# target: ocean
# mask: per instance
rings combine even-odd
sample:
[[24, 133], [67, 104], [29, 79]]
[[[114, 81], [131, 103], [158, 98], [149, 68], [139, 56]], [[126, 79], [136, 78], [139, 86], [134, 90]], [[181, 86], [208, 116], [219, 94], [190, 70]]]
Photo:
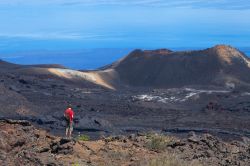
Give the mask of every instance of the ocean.
[[[135, 49], [131, 48], [123, 48], [125, 49], [117, 48], [97, 48], [95, 49], [86, 49], [66, 51], [25, 51], [12, 53], [8, 53], [0, 54], [0, 59], [10, 62], [18, 64], [60, 64], [66, 67], [78, 70], [90, 70], [99, 68], [112, 63], [123, 57], [127, 55]], [[250, 57], [250, 48], [243, 47], [238, 49], [240, 50]], [[174, 48], [171, 50], [197, 50], [203, 48]]]

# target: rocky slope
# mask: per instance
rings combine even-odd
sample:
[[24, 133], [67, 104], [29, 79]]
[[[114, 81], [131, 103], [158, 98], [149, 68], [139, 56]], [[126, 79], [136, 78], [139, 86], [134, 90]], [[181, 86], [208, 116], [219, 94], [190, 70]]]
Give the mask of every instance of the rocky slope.
[[97, 166], [106, 165], [129, 166], [172, 165], [186, 166], [189, 165], [214, 165], [237, 165], [246, 166], [250, 164], [250, 140], [243, 137], [241, 141], [225, 142], [209, 134], [199, 135], [193, 133], [186, 139], [181, 139], [174, 137], [152, 134], [131, 135], [127, 137], [123, 136], [110, 137], [95, 141], [91, 141], [71, 140], [51, 135], [45, 131], [37, 129], [26, 121], [2, 120], [0, 122], [0, 161], [1, 165], [32, 165], [36, 166], [43, 165], [76, 165]]
[[135, 50], [127, 56], [111, 65], [106, 67], [107, 69], [115, 71], [119, 77], [117, 78], [123, 83], [129, 86], [162, 88], [177, 88], [185, 86], [217, 86], [224, 87], [232, 85], [238, 87], [249, 87], [250, 83], [250, 78], [249, 74], [250, 70], [250, 61], [248, 57], [238, 50], [230, 46], [222, 45], [217, 45], [217, 46], [203, 50], [197, 51], [189, 51], [175, 52], [168, 50], [157, 50], [149, 51]]

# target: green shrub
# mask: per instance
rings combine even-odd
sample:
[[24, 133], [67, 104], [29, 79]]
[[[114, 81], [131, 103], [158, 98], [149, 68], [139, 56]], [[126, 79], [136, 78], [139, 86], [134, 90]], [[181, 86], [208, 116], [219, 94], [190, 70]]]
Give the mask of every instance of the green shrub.
[[81, 135], [77, 137], [77, 140], [80, 141], [89, 141], [90, 139], [91, 138], [87, 135]]
[[75, 164], [72, 164], [72, 166], [79, 166], [81, 165], [77, 163], [73, 163]]

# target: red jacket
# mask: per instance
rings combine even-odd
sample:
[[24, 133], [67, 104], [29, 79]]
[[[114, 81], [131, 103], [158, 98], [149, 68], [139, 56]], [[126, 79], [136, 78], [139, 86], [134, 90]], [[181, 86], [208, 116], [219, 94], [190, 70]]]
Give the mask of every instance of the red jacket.
[[70, 122], [72, 122], [73, 121], [74, 113], [72, 109], [70, 108], [69, 108], [65, 110], [64, 116], [69, 118]]

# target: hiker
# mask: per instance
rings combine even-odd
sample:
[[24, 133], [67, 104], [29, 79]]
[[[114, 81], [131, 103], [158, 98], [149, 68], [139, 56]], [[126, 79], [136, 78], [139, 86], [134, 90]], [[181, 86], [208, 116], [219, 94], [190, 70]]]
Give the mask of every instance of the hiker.
[[71, 138], [72, 133], [73, 129], [73, 124], [74, 112], [70, 104], [66, 110], [65, 109], [64, 115], [66, 122], [66, 136], [67, 138]]

